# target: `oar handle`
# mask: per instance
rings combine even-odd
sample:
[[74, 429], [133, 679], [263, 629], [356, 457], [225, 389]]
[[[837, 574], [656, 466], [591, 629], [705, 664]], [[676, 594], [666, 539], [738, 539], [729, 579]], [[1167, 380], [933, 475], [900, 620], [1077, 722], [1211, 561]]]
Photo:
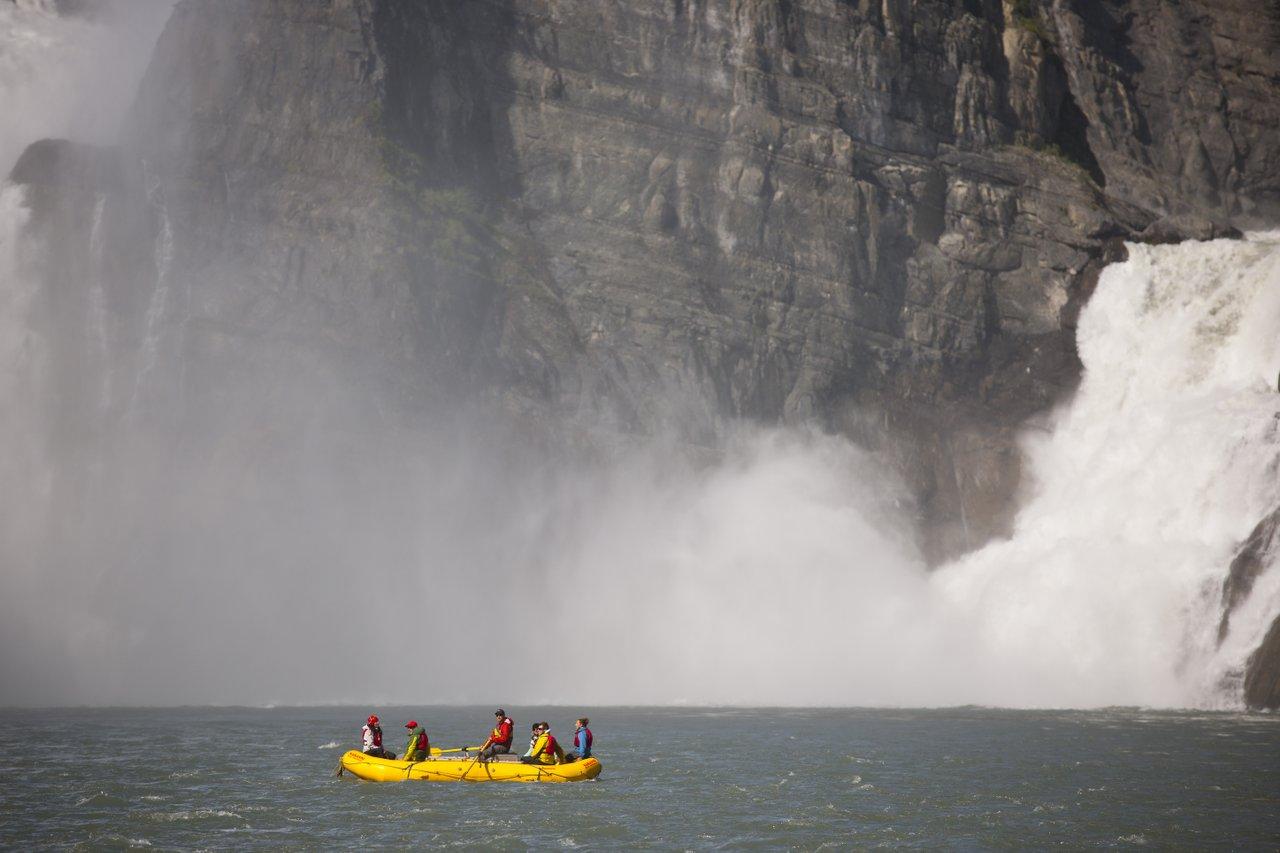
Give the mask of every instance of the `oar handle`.
[[433, 754], [443, 754], [459, 752], [479, 751], [483, 747], [475, 746], [461, 746], [463, 747], [432, 749]]

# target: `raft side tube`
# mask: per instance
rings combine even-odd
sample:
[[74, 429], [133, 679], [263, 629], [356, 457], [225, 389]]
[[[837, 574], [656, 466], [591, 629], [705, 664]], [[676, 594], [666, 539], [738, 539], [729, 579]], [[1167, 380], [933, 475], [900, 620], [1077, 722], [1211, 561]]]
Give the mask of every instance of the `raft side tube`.
[[596, 758], [590, 758], [565, 764], [545, 765], [506, 761], [492, 761], [486, 762], [469, 759], [434, 757], [415, 762], [385, 759], [367, 755], [356, 749], [343, 754], [341, 761], [342, 770], [364, 780], [382, 782], [407, 781], [526, 782], [570, 782], [594, 779], [601, 773], [602, 766]]

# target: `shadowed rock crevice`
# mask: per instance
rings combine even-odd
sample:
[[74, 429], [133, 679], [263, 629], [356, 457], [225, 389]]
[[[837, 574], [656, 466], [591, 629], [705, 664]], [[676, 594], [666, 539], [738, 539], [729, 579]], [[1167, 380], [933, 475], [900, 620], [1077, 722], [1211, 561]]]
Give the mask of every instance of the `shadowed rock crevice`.
[[[1057, 111], [1057, 119], [1055, 132], [1049, 140], [1049, 144], [1059, 150], [1070, 160], [1084, 169], [1099, 187], [1106, 188], [1106, 177], [1089, 143], [1089, 122], [1078, 106], [1069, 89], [1065, 89]], [[1060, 68], [1060, 60], [1055, 56], [1052, 61]]]
[[422, 365], [434, 374], [434, 382], [455, 396], [476, 385], [489, 366], [484, 329], [506, 290], [497, 279], [506, 248], [495, 232], [507, 206], [520, 195], [520, 177], [512, 161], [512, 139], [506, 116], [515, 87], [504, 69], [514, 30], [514, 11], [505, 3], [415, 5], [385, 2], [373, 4], [370, 30], [381, 64], [378, 97], [370, 105], [368, 118], [407, 237], [400, 250], [406, 260], [407, 283], [417, 308], [422, 342], [445, 358], [438, 368]]
[[418, 162], [393, 164], [423, 185], [446, 188], [464, 186], [490, 200], [519, 195], [521, 182], [511, 163], [512, 140], [506, 117], [515, 86], [505, 71], [505, 57], [511, 47], [515, 14], [508, 3], [488, 2], [462, 5], [444, 4], [423, 5], [384, 2], [373, 4], [371, 32], [383, 65], [381, 98], [370, 107], [370, 120], [381, 128], [388, 146], [399, 146]]

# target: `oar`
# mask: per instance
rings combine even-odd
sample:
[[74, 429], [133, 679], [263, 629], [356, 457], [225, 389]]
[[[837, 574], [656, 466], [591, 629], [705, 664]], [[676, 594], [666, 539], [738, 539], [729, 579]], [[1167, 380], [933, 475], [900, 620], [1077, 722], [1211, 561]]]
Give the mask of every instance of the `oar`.
[[464, 780], [471, 770], [480, 759], [480, 755], [478, 754], [467, 767], [460, 776], [460, 780]]

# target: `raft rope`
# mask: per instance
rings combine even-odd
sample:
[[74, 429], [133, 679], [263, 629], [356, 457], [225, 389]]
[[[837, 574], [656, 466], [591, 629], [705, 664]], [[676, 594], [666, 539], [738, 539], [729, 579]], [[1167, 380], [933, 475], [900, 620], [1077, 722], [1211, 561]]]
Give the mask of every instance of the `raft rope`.
[[[431, 770], [426, 772], [442, 779], [447, 779], [455, 781], [481, 781], [467, 779], [468, 775], [478, 760], [478, 756], [461, 774], [456, 775], [440, 770]], [[546, 777], [554, 777], [563, 782], [575, 781], [562, 774], [548, 769], [551, 765], [535, 765], [537, 769], [537, 775], [534, 781], [542, 782]], [[501, 782], [506, 781], [516, 782], [523, 781], [517, 778], [505, 779], [495, 779], [489, 766], [489, 761], [484, 762], [486, 776], [489, 781]], [[410, 774], [414, 764], [431, 762], [431, 758], [423, 761], [409, 762], [406, 768], [404, 777], [405, 781], [412, 781]], [[344, 770], [341, 760], [334, 775], [340, 777]]]

